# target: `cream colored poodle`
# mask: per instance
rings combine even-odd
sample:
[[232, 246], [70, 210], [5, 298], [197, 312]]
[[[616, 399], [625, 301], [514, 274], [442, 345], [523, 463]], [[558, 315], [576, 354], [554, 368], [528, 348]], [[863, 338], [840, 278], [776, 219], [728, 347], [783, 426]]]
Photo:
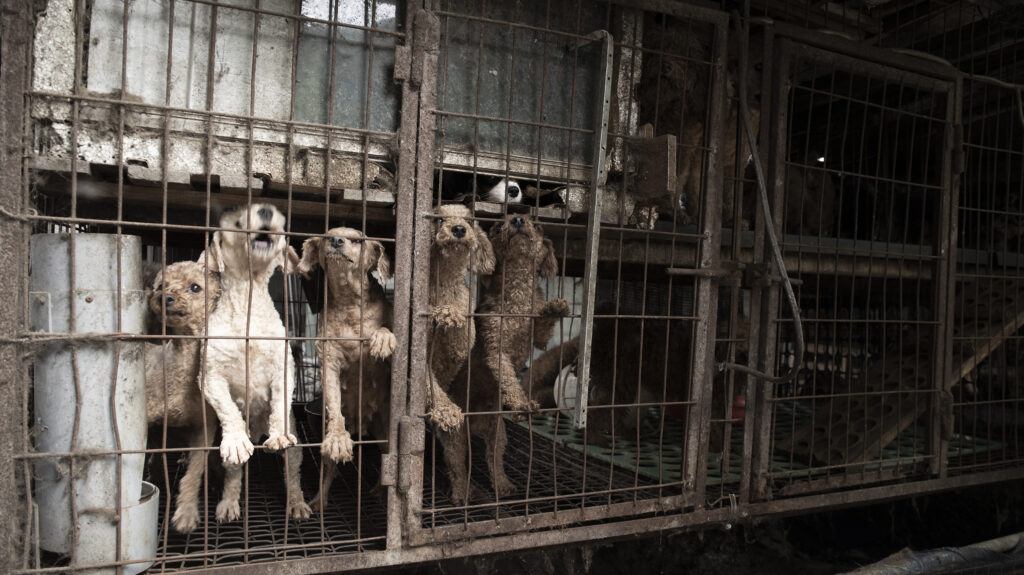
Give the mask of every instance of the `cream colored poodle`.
[[439, 206], [435, 211], [437, 218], [431, 253], [429, 302], [435, 326], [428, 346], [430, 362], [430, 386], [428, 392], [429, 418], [443, 432], [452, 431], [462, 425], [463, 413], [451, 400], [447, 393], [453, 378], [464, 365], [474, 344], [476, 335], [475, 321], [469, 315], [472, 310], [471, 294], [465, 278], [467, 271], [488, 275], [493, 272], [495, 261], [492, 246], [486, 234], [477, 223], [467, 220], [473, 214], [466, 206], [459, 204]]
[[381, 242], [366, 239], [359, 230], [340, 227], [329, 230], [325, 237], [310, 238], [303, 244], [303, 256], [297, 270], [305, 276], [317, 267], [323, 269], [327, 284], [327, 299], [321, 319], [317, 348], [323, 371], [323, 394], [326, 419], [326, 432], [321, 448], [325, 464], [323, 486], [312, 502], [312, 507], [323, 510], [330, 486], [337, 473], [336, 465], [353, 459], [353, 443], [345, 418], [357, 422], [359, 436], [369, 433], [378, 439], [387, 439], [390, 402], [390, 363], [381, 361], [390, 357], [396, 346], [396, 339], [390, 328], [393, 321], [392, 307], [385, 297], [384, 288], [370, 274], [375, 269], [383, 283], [391, 277], [390, 262]]
[[[291, 408], [294, 381], [294, 361], [287, 344], [285, 328], [269, 294], [268, 283], [277, 266], [290, 273], [299, 259], [284, 237], [285, 217], [273, 205], [254, 204], [238, 208], [223, 215], [220, 221], [221, 230], [215, 233], [205, 255], [211, 268], [221, 273], [221, 298], [208, 323], [208, 341], [199, 382], [205, 397], [216, 413], [222, 427], [220, 451], [226, 470], [224, 494], [217, 508], [218, 521], [234, 520], [240, 515], [238, 500], [241, 484], [241, 465], [254, 453], [249, 433], [255, 438], [268, 435], [264, 445], [269, 451], [280, 451], [294, 445], [297, 438], [289, 431], [296, 426]], [[285, 474], [288, 512], [293, 519], [309, 517], [310, 511], [304, 500], [299, 481], [299, 468], [302, 456], [301, 449], [293, 448], [287, 452]]]
[[[544, 349], [559, 319], [571, 313], [565, 299], [544, 300], [537, 276], [551, 277], [557, 274], [558, 268], [551, 241], [544, 237], [540, 226], [519, 215], [509, 215], [492, 227], [489, 235], [495, 255], [496, 265], [493, 276], [481, 278], [485, 285], [478, 310], [478, 337], [471, 354], [469, 374], [464, 370], [455, 377], [451, 385], [451, 398], [468, 412], [494, 412], [504, 407], [521, 411], [537, 411], [538, 403], [528, 398], [517, 378], [534, 348]], [[452, 432], [450, 439], [444, 439], [445, 458], [449, 468], [453, 502], [463, 506], [471, 497], [466, 465], [468, 434], [482, 435], [495, 493], [500, 498], [516, 490], [504, 471], [503, 457], [507, 439], [503, 418], [496, 414], [470, 415], [466, 416], [464, 426]], [[468, 388], [469, 404], [464, 406]]]
[[[206, 403], [196, 383], [199, 369], [201, 338], [205, 333], [207, 319], [216, 305], [220, 295], [220, 283], [217, 275], [207, 271], [201, 263], [184, 261], [172, 264], [157, 272], [148, 291], [148, 302], [151, 313], [166, 326], [168, 335], [196, 337], [176, 338], [164, 344], [147, 344], [145, 362], [148, 424], [152, 426], [165, 424], [183, 436], [188, 447], [203, 448], [212, 445], [217, 422], [215, 414]], [[172, 522], [177, 531], [188, 534], [199, 524], [198, 499], [207, 451], [188, 451], [186, 471], [179, 484], [176, 507]]]

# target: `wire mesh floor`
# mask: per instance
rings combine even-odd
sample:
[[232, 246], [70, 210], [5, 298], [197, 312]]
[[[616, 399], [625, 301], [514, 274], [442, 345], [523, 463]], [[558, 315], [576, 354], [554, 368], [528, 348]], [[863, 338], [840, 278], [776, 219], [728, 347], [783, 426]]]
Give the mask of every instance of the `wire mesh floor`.
[[[232, 522], [216, 523], [215, 512], [221, 489], [220, 481], [211, 481], [207, 491], [205, 534], [203, 521], [189, 536], [178, 533], [165, 523], [166, 499], [162, 499], [160, 511], [158, 560], [151, 569], [182, 570], [383, 549], [386, 532], [386, 490], [378, 487], [380, 452], [373, 444], [362, 447], [362, 487], [357, 465], [351, 463], [339, 466], [339, 475], [332, 486], [326, 511], [303, 521], [286, 520], [286, 492], [283, 480], [283, 457], [258, 450], [248, 464], [248, 490], [242, 492], [242, 517]], [[308, 502], [318, 491], [320, 455], [318, 448], [305, 448], [301, 473], [304, 496]], [[298, 422], [300, 442], [315, 441], [301, 415]], [[161, 472], [159, 479], [162, 498], [168, 494]], [[174, 478], [180, 471], [172, 467], [169, 471]], [[179, 477], [172, 482], [176, 489]], [[199, 511], [203, 518], [203, 501]], [[173, 501], [169, 512], [174, 511]]]
[[454, 509], [442, 448], [432, 437], [428, 437], [424, 469], [423, 526], [429, 528], [509, 517], [514, 517], [678, 495], [682, 493], [681, 485], [660, 483], [655, 479], [555, 441], [544, 434], [546, 416], [532, 416], [534, 433], [529, 431], [529, 422], [514, 423], [506, 420], [507, 446], [504, 462], [507, 475], [518, 488], [516, 492], [499, 502], [495, 497], [481, 439], [473, 438], [470, 480], [474, 488], [468, 507]]

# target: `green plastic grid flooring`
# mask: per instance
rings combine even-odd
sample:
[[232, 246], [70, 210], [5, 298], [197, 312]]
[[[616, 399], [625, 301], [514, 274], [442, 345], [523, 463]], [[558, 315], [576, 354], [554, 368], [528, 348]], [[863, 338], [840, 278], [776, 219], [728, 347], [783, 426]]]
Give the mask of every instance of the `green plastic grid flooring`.
[[[607, 445], [584, 445], [584, 432], [574, 428], [570, 416], [547, 413], [532, 417], [532, 431], [567, 447], [659, 482], [682, 481], [682, 467], [686, 433], [685, 421], [668, 416], [664, 417], [664, 434], [659, 433], [657, 425], [661, 418], [659, 410], [652, 408], [641, 426], [640, 439], [615, 436], [613, 446], [611, 433], [603, 432]], [[928, 430], [922, 425], [909, 427], [884, 449], [876, 463], [860, 467], [865, 470], [884, 468], [902, 464], [913, 458], [927, 459], [925, 451]], [[706, 485], [738, 484], [742, 468], [743, 427], [733, 426], [726, 465], [720, 454], [713, 453], [709, 456]], [[780, 402], [776, 404], [773, 445], [786, 445], [794, 429], [811, 420], [812, 410], [803, 402]], [[812, 477], [827, 474], [828, 468], [815, 468], [802, 461], [794, 460], [776, 449], [772, 461], [770, 473], [775, 478], [794, 476]], [[1004, 449], [1003, 443], [956, 433], [949, 443], [949, 457], [959, 457]], [[524, 421], [517, 424], [530, 430], [530, 423]]]

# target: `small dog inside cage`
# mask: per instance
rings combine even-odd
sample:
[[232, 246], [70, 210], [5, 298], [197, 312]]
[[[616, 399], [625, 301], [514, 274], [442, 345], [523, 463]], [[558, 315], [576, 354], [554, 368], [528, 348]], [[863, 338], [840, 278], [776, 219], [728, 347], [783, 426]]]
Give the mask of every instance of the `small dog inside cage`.
[[[285, 329], [267, 289], [270, 277], [279, 266], [288, 274], [295, 268], [299, 258], [284, 236], [285, 216], [271, 204], [256, 204], [241, 207], [224, 214], [202, 259], [221, 274], [222, 297], [209, 319], [207, 343], [200, 378], [205, 398], [214, 409], [222, 427], [220, 450], [226, 469], [224, 495], [217, 507], [218, 521], [232, 521], [241, 515], [238, 500], [241, 488], [242, 466], [254, 452], [249, 432], [256, 439], [268, 434], [264, 446], [272, 452], [290, 448], [285, 474], [288, 491], [287, 507], [290, 516], [297, 519], [310, 517], [310, 509], [303, 497], [298, 475], [302, 457], [301, 449], [291, 448], [297, 441], [293, 432], [296, 426], [291, 407], [294, 382], [294, 360], [285, 341]], [[239, 369], [239, 361], [244, 362], [244, 369]]]
[[[169, 334], [194, 337], [176, 338], [162, 345], [147, 344], [145, 365], [146, 373], [147, 419], [150, 426], [164, 425], [182, 436], [188, 447], [204, 448], [212, 445], [217, 424], [216, 415], [204, 399], [197, 382], [199, 370], [201, 341], [198, 337], [205, 334], [207, 319], [215, 308], [220, 296], [220, 281], [217, 275], [208, 271], [202, 263], [186, 261], [172, 264], [157, 273], [149, 290], [149, 312], [162, 320]], [[186, 471], [180, 482], [175, 511], [172, 522], [175, 529], [183, 533], [191, 532], [198, 526], [200, 519], [198, 507], [199, 493], [207, 452], [202, 449], [188, 452]]]
[[[379, 440], [387, 439], [390, 408], [390, 363], [383, 361], [390, 358], [396, 346], [396, 339], [391, 330], [393, 319], [392, 307], [385, 297], [383, 284], [391, 278], [390, 260], [381, 242], [367, 239], [362, 232], [351, 228], [339, 227], [329, 230], [326, 236], [307, 239], [303, 246], [303, 256], [297, 270], [305, 276], [318, 267], [323, 270], [327, 287], [327, 296], [318, 336], [317, 349], [321, 362], [326, 433], [320, 450], [324, 457], [324, 479], [320, 491], [312, 501], [312, 508], [322, 511], [327, 501], [330, 487], [337, 474], [337, 464], [352, 461], [354, 445], [345, 421], [354, 422], [360, 441], [368, 434]], [[379, 276], [380, 282], [372, 276], [373, 271]]]

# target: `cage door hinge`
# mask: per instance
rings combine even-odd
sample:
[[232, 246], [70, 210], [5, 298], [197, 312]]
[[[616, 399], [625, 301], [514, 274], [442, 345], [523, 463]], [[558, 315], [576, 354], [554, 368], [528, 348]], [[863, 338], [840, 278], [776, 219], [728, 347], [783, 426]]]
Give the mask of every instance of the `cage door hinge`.
[[410, 416], [402, 416], [398, 423], [398, 439], [397, 454], [391, 453], [382, 455], [381, 485], [386, 486], [396, 485], [401, 492], [405, 493], [409, 491], [413, 484], [413, 479], [418, 473], [422, 473], [422, 468], [418, 463], [422, 458], [425, 440], [425, 424], [424, 419]]

